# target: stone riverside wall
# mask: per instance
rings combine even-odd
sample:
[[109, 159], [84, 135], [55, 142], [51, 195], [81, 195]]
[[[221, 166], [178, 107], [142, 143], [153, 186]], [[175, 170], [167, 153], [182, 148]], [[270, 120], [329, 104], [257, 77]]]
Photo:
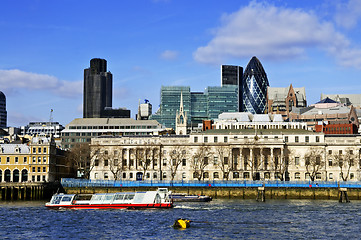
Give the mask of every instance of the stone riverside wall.
[[[170, 187], [168, 189], [175, 193], [187, 193], [191, 195], [208, 195], [215, 199], [256, 199], [258, 191], [258, 188], [244, 187], [246, 188], [238, 187], [224, 187], [220, 188], [216, 187]], [[280, 188], [269, 188], [265, 187], [265, 193], [266, 199], [320, 199], [318, 200], [327, 199], [335, 200], [339, 199], [339, 192], [337, 188]], [[107, 188], [89, 187], [84, 187], [82, 188], [65, 188], [66, 193], [95, 193], [118, 192], [127, 192], [144, 191], [155, 190], [158, 188], [152, 187], [124, 187], [120, 188], [112, 187]], [[347, 192], [350, 200], [361, 200], [361, 189], [351, 189], [349, 188]]]

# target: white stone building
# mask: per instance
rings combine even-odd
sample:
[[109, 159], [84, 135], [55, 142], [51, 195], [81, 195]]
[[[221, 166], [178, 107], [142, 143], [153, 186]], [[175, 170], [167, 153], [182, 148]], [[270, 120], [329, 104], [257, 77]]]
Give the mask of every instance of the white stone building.
[[301, 129], [264, 129], [256, 132], [252, 129], [216, 129], [184, 136], [171, 136], [103, 137], [93, 138], [91, 144], [94, 155], [91, 166], [90, 179], [145, 180], [225, 180], [272, 180], [277, 179], [295, 181], [293, 180], [335, 181], [348, 180], [352, 181], [361, 180], [360, 169], [360, 163], [361, 135], [326, 135]]

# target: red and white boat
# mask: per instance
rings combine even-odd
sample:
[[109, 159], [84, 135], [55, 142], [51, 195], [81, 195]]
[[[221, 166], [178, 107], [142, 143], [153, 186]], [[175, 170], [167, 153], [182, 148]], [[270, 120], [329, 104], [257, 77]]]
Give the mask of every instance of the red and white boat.
[[44, 205], [49, 208], [56, 209], [62, 208], [69, 209], [107, 209], [111, 208], [126, 209], [158, 208], [169, 208], [173, 207], [173, 203], [169, 195], [170, 193], [167, 188], [160, 188], [156, 191], [138, 192], [126, 192], [110, 193], [84, 194], [64, 194], [62, 193], [53, 195], [50, 201]]

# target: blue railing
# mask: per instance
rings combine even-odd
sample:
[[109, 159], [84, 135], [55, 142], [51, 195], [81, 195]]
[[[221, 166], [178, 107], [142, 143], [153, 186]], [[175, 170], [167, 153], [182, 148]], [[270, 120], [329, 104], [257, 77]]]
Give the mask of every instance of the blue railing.
[[224, 181], [226, 180], [210, 181], [172, 181], [168, 180], [150, 181], [125, 181], [103, 180], [74, 179], [74, 178], [64, 178], [60, 181], [63, 187], [263, 187], [261, 186], [270, 187], [295, 187], [308, 188], [312, 187], [325, 188], [336, 188], [340, 187], [349, 188], [361, 188], [361, 182], [357, 181], [348, 182], [340, 181], [294, 181], [268, 181], [232, 180]]

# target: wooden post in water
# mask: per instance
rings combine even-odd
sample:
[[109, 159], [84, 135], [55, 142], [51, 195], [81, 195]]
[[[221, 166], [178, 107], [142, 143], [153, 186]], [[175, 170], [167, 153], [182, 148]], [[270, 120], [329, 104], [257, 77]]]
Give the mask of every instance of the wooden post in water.
[[265, 202], [265, 187], [258, 187], [258, 190], [257, 197], [256, 201], [260, 201]]
[[349, 197], [348, 199], [347, 188], [339, 188], [339, 201], [340, 203], [344, 202], [348, 202], [346, 203], [350, 202]]

